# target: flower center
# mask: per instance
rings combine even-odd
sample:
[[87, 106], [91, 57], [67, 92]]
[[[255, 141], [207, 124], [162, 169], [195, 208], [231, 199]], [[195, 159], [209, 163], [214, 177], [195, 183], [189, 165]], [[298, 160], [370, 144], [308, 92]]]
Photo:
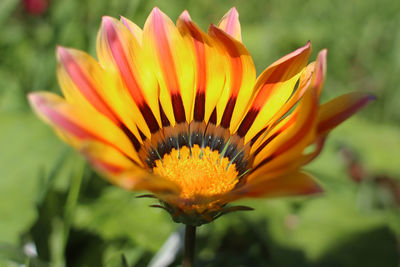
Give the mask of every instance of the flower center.
[[164, 155], [162, 159], [156, 160], [153, 172], [177, 184], [181, 187], [181, 197], [185, 199], [192, 200], [197, 196], [211, 196], [225, 193], [233, 189], [239, 180], [236, 168], [227, 157], [222, 157], [218, 150], [212, 150], [208, 147], [202, 148], [197, 144], [190, 148], [186, 146], [181, 147], [178, 149], [173, 148], [170, 153]]

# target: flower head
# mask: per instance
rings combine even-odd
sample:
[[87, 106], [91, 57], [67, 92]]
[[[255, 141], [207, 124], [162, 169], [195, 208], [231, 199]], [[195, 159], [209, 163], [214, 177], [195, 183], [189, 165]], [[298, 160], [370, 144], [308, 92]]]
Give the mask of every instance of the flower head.
[[[308, 64], [311, 48], [310, 42], [273, 63], [257, 78], [252, 58], [242, 42], [237, 10], [233, 8], [224, 16], [218, 26], [211, 25], [207, 33], [203, 32], [191, 19], [185, 10], [178, 19], [176, 25], [158, 8], [154, 8], [142, 29], [124, 17], [119, 20], [104, 16], [98, 35], [96, 60], [84, 52], [64, 47], [57, 47], [58, 68], [57, 73], [64, 98], [51, 93], [39, 92], [29, 94], [30, 103], [38, 115], [53, 127], [60, 137], [82, 153], [97, 171], [113, 183], [129, 190], [146, 190], [152, 192], [177, 221], [195, 225], [211, 221], [222, 214], [244, 207], [226, 207], [227, 203], [245, 197], [267, 197], [320, 192], [320, 187], [300, 167], [309, 162], [320, 152], [328, 132], [374, 98], [365, 93], [349, 93], [319, 106], [319, 98], [326, 73], [326, 49], [320, 52], [315, 62]], [[315, 149], [310, 152], [304, 152], [310, 145]]]

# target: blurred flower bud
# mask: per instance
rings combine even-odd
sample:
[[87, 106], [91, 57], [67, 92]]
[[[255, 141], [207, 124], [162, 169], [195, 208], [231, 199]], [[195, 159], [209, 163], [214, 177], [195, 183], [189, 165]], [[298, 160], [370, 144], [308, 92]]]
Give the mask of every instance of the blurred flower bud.
[[44, 13], [48, 8], [49, 4], [49, 0], [23, 0], [24, 7], [27, 12], [32, 15], [40, 15]]

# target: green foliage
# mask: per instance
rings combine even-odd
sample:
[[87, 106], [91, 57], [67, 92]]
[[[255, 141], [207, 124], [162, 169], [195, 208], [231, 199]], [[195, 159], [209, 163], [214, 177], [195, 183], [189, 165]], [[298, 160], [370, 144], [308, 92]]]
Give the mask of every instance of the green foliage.
[[[323, 195], [310, 198], [244, 201], [236, 204], [254, 207], [255, 211], [229, 214], [210, 224], [200, 227], [197, 253], [199, 266], [372, 266], [395, 267], [399, 265], [400, 210], [394, 187], [400, 180], [400, 111], [398, 107], [400, 76], [400, 1], [387, 0], [323, 1], [271, 0], [267, 1], [157, 0], [52, 0], [48, 9], [43, 15], [33, 16], [28, 14], [19, 0], [1, 0], [0, 5], [0, 173], [0, 266], [133, 266], [146, 266], [165, 241], [178, 227], [163, 210], [148, 208], [154, 200], [136, 199], [134, 194], [109, 185], [84, 165], [83, 160], [63, 145], [48, 127], [41, 123], [31, 112], [26, 101], [26, 93], [37, 90], [58, 91], [55, 74], [56, 65], [54, 51], [57, 44], [82, 49], [94, 55], [97, 30], [103, 15], [126, 16], [142, 26], [151, 9], [156, 5], [174, 19], [186, 8], [194, 20], [205, 30], [209, 23], [217, 23], [219, 19], [231, 6], [236, 5], [240, 14], [244, 42], [252, 54], [259, 73], [270, 63], [311, 39], [314, 46], [313, 59], [320, 49], [328, 48], [328, 74], [323, 96], [324, 101], [342, 93], [355, 90], [372, 92], [378, 96], [378, 101], [332, 133], [322, 156], [308, 166], [307, 170], [316, 176], [327, 192]], [[359, 184], [350, 179], [348, 161], [343, 158], [343, 148], [352, 151], [355, 162], [363, 168], [364, 178]], [[27, 252], [27, 244], [35, 245], [38, 256]], [[179, 265], [180, 253], [172, 265]]]

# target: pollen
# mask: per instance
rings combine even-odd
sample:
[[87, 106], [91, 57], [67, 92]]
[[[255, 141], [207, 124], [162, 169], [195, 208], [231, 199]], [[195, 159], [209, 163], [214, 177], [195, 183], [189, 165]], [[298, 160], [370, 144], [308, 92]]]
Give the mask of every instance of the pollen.
[[208, 197], [228, 192], [234, 188], [238, 181], [237, 177], [238, 173], [234, 164], [230, 164], [230, 160], [226, 157], [222, 157], [218, 151], [212, 151], [209, 147], [201, 148], [197, 145], [195, 145], [189, 149], [186, 145], [178, 149], [172, 149], [170, 153], [165, 155], [154, 163], [157, 165], [153, 168], [153, 172], [177, 184], [181, 189], [181, 193], [180, 197], [184, 199], [192, 200], [199, 196], [203, 196]]

